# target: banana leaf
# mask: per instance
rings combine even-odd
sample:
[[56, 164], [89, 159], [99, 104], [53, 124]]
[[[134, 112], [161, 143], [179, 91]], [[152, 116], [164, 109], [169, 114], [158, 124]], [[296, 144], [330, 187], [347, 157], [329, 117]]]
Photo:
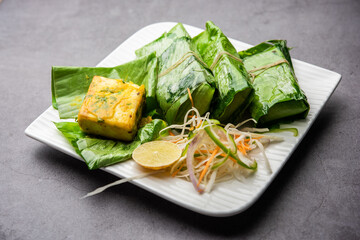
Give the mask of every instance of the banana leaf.
[[55, 124], [59, 131], [61, 131], [74, 148], [77, 153], [82, 157], [90, 170], [96, 169], [125, 161], [131, 158], [133, 152], [139, 145], [156, 139], [159, 135], [160, 130], [166, 127], [166, 122], [156, 119], [140, 128], [134, 140], [130, 143], [105, 139], [85, 134], [76, 122], [59, 122]]
[[180, 122], [184, 122], [184, 116], [191, 107], [191, 101], [187, 89], [189, 89], [191, 93], [194, 105], [199, 111], [202, 114], [206, 113], [209, 109], [214, 92], [214, 87], [209, 84], [214, 84], [214, 79], [210, 71], [204, 66], [205, 64], [198, 55], [194, 52], [195, 48], [190, 37], [182, 37], [174, 40], [174, 41], [159, 57], [159, 72], [156, 93], [156, 97], [160, 107], [163, 111], [165, 118], [168, 123]]
[[55, 109], [58, 109], [60, 119], [77, 117], [78, 113], [93, 77], [97, 75], [109, 78], [122, 79], [125, 81], [130, 81], [136, 84], [140, 85], [144, 84], [146, 91], [146, 105], [145, 112], [147, 113], [157, 108], [156, 95], [157, 70], [158, 64], [155, 53], [153, 53], [148, 55], [127, 63], [114, 67], [75, 67], [53, 66], [52, 69], [52, 82], [51, 86], [52, 90], [52, 104]]
[[182, 37], [189, 37], [190, 39], [190, 36], [181, 23], [179, 23], [173, 27], [169, 32], [166, 32], [161, 36], [157, 39], [150, 43], [135, 51], [135, 53], [137, 57], [141, 57], [149, 54], [153, 52], [156, 52], [157, 57], [161, 55], [173, 42], [176, 39]]
[[244, 110], [249, 102], [249, 96], [252, 90], [249, 77], [247, 72], [243, 65], [235, 48], [221, 30], [213, 22], [209, 21], [206, 24], [206, 30], [193, 38], [197, 50], [202, 57], [204, 61], [211, 69], [214, 75], [216, 87], [216, 91], [211, 108], [211, 117], [219, 120], [222, 122], [227, 122], [230, 118], [234, 119], [234, 112], [239, 113], [238, 109]]
[[309, 110], [309, 105], [306, 97], [303, 91], [301, 90], [295, 75], [287, 44], [285, 40], [272, 40], [260, 44], [247, 50], [239, 52], [241, 58], [247, 71], [250, 73], [254, 90], [253, 96], [253, 100], [250, 106], [250, 112], [253, 118], [258, 121], [258, 125], [268, 125], [283, 121], [293, 120], [306, 117]]

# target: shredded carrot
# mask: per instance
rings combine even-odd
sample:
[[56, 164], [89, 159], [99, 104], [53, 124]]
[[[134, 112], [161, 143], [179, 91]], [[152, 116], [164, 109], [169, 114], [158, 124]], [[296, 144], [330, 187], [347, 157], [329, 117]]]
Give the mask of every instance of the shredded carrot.
[[211, 151], [200, 149], [201, 150], [196, 150], [195, 153], [213, 153]]
[[184, 139], [180, 138], [172, 141], [170, 142], [176, 143]]
[[258, 139], [256, 140], [263, 138], [263, 136], [258, 136], [260, 137], [252, 137], [251, 139], [249, 138], [244, 139], [245, 142], [249, 142], [251, 140]]
[[250, 144], [244, 143], [242, 141], [240, 142], [243, 149], [247, 150], [251, 150], [251, 147], [248, 145]]
[[208, 169], [210, 164], [215, 157], [215, 156], [220, 149], [220, 147], [217, 147], [213, 152], [211, 156], [207, 162], [205, 167], [201, 173], [199, 179], [197, 186], [199, 186]]
[[172, 177], [175, 177], [177, 173], [181, 170], [185, 163], [185, 161], [183, 161], [183, 162], [179, 168], [172, 174]]
[[169, 135], [174, 136], [175, 136], [173, 132], [172, 134], [172, 132], [169, 128]]
[[194, 104], [191, 93], [189, 88], [187, 88], [188, 93], [192, 106], [193, 108], [194, 106]]
[[[235, 164], [236, 163], [238, 162], [233, 158], [229, 156], [228, 155], [228, 159], [232, 160]], [[223, 158], [227, 157], [227, 155], [223, 153], [224, 154], [220, 154], [220, 156], [225, 157]]]
[[234, 158], [230, 157], [228, 158], [233, 161], [234, 163], [238, 163], [237, 162]]
[[238, 149], [242, 154], [246, 155], [246, 150], [244, 149], [239, 145], [238, 146], [237, 145]]
[[201, 126], [202, 122], [202, 120], [200, 120], [200, 121], [196, 127], [194, 128], [199, 128]]

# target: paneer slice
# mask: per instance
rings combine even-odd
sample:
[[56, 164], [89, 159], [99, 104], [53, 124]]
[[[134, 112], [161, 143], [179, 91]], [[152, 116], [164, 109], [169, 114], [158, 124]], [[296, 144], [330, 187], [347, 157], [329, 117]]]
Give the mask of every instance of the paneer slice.
[[78, 122], [82, 130], [87, 133], [92, 134], [99, 135], [115, 139], [126, 141], [132, 141], [137, 131], [138, 122], [141, 117], [142, 108], [145, 97], [145, 90], [144, 85], [139, 86], [130, 82], [129, 84], [120, 79], [111, 79], [99, 76], [94, 76], [79, 112], [78, 117]]

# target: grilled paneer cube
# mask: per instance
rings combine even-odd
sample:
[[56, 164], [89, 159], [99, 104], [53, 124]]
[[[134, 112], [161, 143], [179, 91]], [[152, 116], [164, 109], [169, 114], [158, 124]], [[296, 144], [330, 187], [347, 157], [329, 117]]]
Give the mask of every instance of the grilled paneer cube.
[[127, 83], [120, 79], [111, 79], [98, 76], [94, 76], [79, 112], [78, 117], [78, 122], [82, 130], [87, 133], [93, 134], [126, 141], [132, 141], [136, 133], [138, 122], [141, 117], [142, 107], [145, 97], [145, 90], [144, 85], [139, 86], [132, 83]]

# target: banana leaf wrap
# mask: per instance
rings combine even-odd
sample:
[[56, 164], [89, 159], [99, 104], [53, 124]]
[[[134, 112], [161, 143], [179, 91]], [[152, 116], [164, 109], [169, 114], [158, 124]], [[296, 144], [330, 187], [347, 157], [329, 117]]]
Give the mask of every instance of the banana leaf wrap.
[[249, 96], [252, 90], [248, 74], [243, 64], [239, 58], [239, 55], [234, 47], [229, 40], [217, 26], [213, 22], [209, 21], [206, 24], [206, 30], [193, 38], [193, 41], [197, 50], [205, 62], [210, 68], [214, 74], [216, 89], [213, 101], [211, 105], [211, 117], [219, 120], [222, 122], [226, 122], [234, 118], [239, 114], [247, 107], [250, 101]]
[[96, 169], [125, 161], [131, 158], [133, 152], [139, 145], [156, 139], [159, 135], [160, 130], [166, 127], [166, 123], [160, 119], [155, 119], [138, 130], [135, 140], [130, 143], [105, 139], [95, 136], [85, 134], [87, 133], [82, 132], [77, 122], [62, 122], [54, 123], [59, 131], [64, 135], [74, 148], [77, 153], [82, 157], [90, 170]]
[[247, 71], [248, 71], [251, 77], [254, 90], [253, 96], [253, 100], [250, 106], [250, 112], [253, 118], [258, 121], [258, 125], [268, 125], [283, 121], [287, 121], [302, 118], [306, 118], [309, 110], [309, 105], [306, 97], [303, 91], [301, 90], [296, 77], [294, 71], [288, 48], [285, 40], [270, 40], [244, 51], [238, 52], [241, 58]]
[[184, 116], [191, 107], [192, 105], [187, 89], [190, 90], [194, 105], [197, 108], [201, 115], [205, 113], [209, 110], [210, 104], [215, 90], [211, 84], [214, 84], [214, 79], [210, 71], [205, 66], [199, 55], [194, 52], [195, 49], [190, 37], [182, 37], [174, 40], [174, 41], [159, 57], [159, 70], [158, 81], [156, 91], [156, 97], [160, 107], [162, 110], [166, 120], [169, 123], [180, 122], [184, 122]]
[[146, 104], [145, 113], [148, 113], [157, 108], [156, 91], [158, 61], [154, 52], [148, 55], [127, 63], [114, 67], [77, 67], [55, 66], [52, 67], [52, 82], [51, 86], [52, 90], [52, 104], [55, 109], [58, 109], [60, 119], [77, 117], [78, 113], [93, 77], [98, 76], [117, 79], [122, 79], [127, 82], [131, 81], [136, 84], [140, 85], [144, 84], [146, 91]]
[[190, 39], [190, 36], [181, 23], [179, 23], [173, 27], [169, 32], [165, 32], [162, 36], [139, 49], [136, 50], [135, 53], [137, 57], [141, 57], [149, 54], [156, 51], [156, 55], [159, 56], [173, 43], [175, 39], [182, 37], [189, 37]]

